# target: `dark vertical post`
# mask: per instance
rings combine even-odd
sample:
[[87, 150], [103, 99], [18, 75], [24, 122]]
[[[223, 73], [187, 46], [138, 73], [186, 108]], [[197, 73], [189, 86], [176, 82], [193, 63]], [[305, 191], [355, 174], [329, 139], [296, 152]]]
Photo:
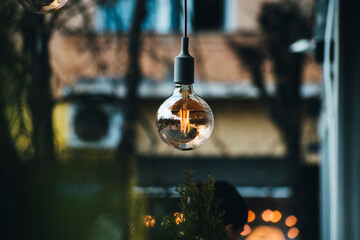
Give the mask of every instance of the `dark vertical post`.
[[23, 179], [28, 200], [24, 203], [27, 207], [27, 212], [24, 210], [24, 219], [27, 219], [29, 237], [25, 231], [21, 233], [30, 239], [53, 239], [52, 212], [56, 188], [56, 166], [53, 133], [52, 117], [53, 103], [51, 88], [51, 72], [49, 48], [49, 44], [51, 37], [51, 31], [43, 15], [32, 14], [25, 10], [21, 23], [22, 32], [24, 43], [23, 47], [27, 65], [27, 72], [30, 84], [29, 87], [28, 101], [32, 123], [32, 136], [34, 151], [34, 156], [26, 170], [27, 174]]
[[129, 33], [128, 42], [128, 49], [129, 63], [127, 73], [125, 78], [127, 90], [127, 94], [124, 103], [125, 118], [122, 130], [122, 140], [118, 147], [117, 158], [119, 169], [119, 182], [121, 198], [120, 209], [122, 240], [126, 240], [130, 239], [130, 209], [131, 179], [135, 177], [135, 172], [134, 172], [136, 156], [136, 127], [138, 116], [139, 103], [138, 92], [138, 87], [141, 80], [140, 57], [142, 40], [141, 42], [141, 26], [145, 19], [147, 13], [146, 4], [146, 0], [137, 0]]
[[339, 211], [340, 239], [360, 239], [360, 148], [360, 54], [360, 27], [359, 29], [360, 20], [358, 12], [360, 5], [360, 1], [339, 1], [338, 35], [338, 48], [339, 93], [339, 142], [339, 198]]

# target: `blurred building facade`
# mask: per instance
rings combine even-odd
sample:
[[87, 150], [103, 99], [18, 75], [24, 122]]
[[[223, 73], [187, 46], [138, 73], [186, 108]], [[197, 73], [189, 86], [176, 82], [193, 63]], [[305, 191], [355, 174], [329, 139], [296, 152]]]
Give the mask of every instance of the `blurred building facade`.
[[[259, 91], [252, 81], [250, 71], [229, 45], [229, 40], [244, 46], [261, 47], [261, 36], [257, 19], [263, 2], [279, 2], [275, 0], [235, 0], [203, 1], [189, 0], [191, 43], [190, 51], [196, 60], [196, 76], [195, 91], [209, 103], [215, 115], [215, 127], [210, 140], [200, 149], [190, 152], [175, 151], [162, 143], [156, 132], [155, 117], [158, 107], [173, 92], [173, 58], [179, 54], [182, 25], [181, 19], [182, 0], [148, 0], [148, 15], [142, 27], [143, 32], [140, 59], [141, 71], [143, 78], [138, 90], [140, 101], [136, 143], [137, 153], [137, 190], [155, 195], [153, 202], [157, 211], [162, 201], [158, 196], [164, 189], [173, 194], [173, 187], [182, 181], [183, 170], [193, 169], [201, 180], [208, 174], [213, 174], [217, 180], [226, 180], [234, 184], [243, 196], [251, 200], [249, 206], [258, 216], [253, 225], [264, 224], [260, 214], [267, 209], [280, 210], [284, 217], [277, 225], [285, 232], [290, 229], [284, 224], [285, 216], [292, 215], [290, 200], [295, 195], [288, 182], [289, 173], [285, 163], [286, 148], [282, 134], [271, 118], [267, 104], [261, 99]], [[92, 31], [90, 37], [84, 34], [79, 27], [83, 26], [83, 20], [76, 15], [71, 18], [63, 29], [55, 34], [50, 44], [53, 73], [53, 92], [58, 101], [54, 111], [54, 123], [56, 142], [64, 163], [79, 157], [84, 161], [97, 163], [98, 179], [96, 183], [91, 182], [92, 195], [105, 190], [105, 186], [112, 180], [103, 166], [114, 161], [115, 150], [122, 137], [121, 129], [124, 119], [123, 100], [126, 95], [125, 75], [128, 68], [128, 34], [135, 0], [119, 0], [90, 9]], [[315, 169], [303, 182], [307, 185], [314, 185], [312, 181], [316, 176], [316, 168], [319, 162], [319, 143], [317, 131], [322, 85], [321, 69], [312, 56], [308, 56], [303, 72], [301, 91], [303, 105], [302, 114], [302, 161]], [[267, 91], [275, 95], [275, 78], [271, 61], [266, 58], [263, 69]], [[69, 189], [70, 183], [59, 185], [61, 195], [76, 195], [76, 191]], [[312, 11], [313, 0], [307, 0], [300, 3], [305, 14]], [[80, 189], [88, 187], [78, 184]], [[115, 171], [110, 174], [117, 176]]]
[[[192, 33], [190, 50], [196, 61], [196, 79], [195, 90], [208, 101], [212, 102], [215, 118], [215, 127], [213, 136], [206, 145], [193, 153], [200, 156], [255, 157], [271, 156], [282, 157], [286, 150], [281, 138], [281, 134], [269, 117], [267, 107], [259, 97], [259, 93], [252, 81], [248, 70], [227, 43], [229, 39], [245, 46], [261, 46], [257, 17], [261, 4], [268, 1], [228, 1], [212, 1], [214, 6], [207, 6], [205, 1], [189, 1], [190, 11], [189, 26]], [[128, 64], [127, 48], [128, 44], [126, 33], [129, 29], [134, 1], [115, 1], [115, 5], [103, 5], [93, 11], [94, 23], [98, 52], [94, 53], [85, 37], [78, 34], [66, 35], [56, 34], [51, 43], [53, 65], [55, 76], [53, 88], [55, 96], [61, 99], [75, 94], [104, 95], [120, 99], [125, 95], [124, 78]], [[140, 154], [166, 156], [192, 156], [194, 155], [175, 152], [157, 140], [154, 124], [155, 114], [160, 103], [172, 93], [173, 60], [179, 51], [182, 24], [180, 12], [182, 1], [172, 1], [150, 0], [148, 4], [148, 15], [143, 26], [143, 42], [140, 61], [143, 78], [139, 93], [142, 102], [140, 110], [143, 124], [139, 123], [138, 138], [138, 150]], [[321, 90], [321, 70], [312, 57], [309, 57], [303, 73], [302, 96], [310, 105], [319, 98]], [[303, 132], [304, 149], [307, 154], [305, 159], [310, 162], [318, 162], [318, 155], [310, 149], [317, 144], [316, 128], [317, 116], [305, 110]], [[66, 130], [66, 140], [59, 140], [69, 146], [80, 147], [79, 143], [74, 145], [71, 137], [74, 132], [70, 126], [73, 120], [73, 111], [77, 107], [61, 108], [61, 116], [68, 115]], [[266, 60], [264, 68], [268, 92], [274, 92], [274, 79], [271, 60]], [[303, 2], [303, 11], [310, 11], [312, 1]]]

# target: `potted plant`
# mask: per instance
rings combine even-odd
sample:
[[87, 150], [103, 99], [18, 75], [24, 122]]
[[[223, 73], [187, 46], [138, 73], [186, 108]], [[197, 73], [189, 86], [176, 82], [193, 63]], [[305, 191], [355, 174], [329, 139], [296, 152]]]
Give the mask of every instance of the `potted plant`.
[[168, 238], [166, 239], [177, 240], [224, 240], [228, 239], [226, 231], [221, 219], [223, 213], [218, 210], [222, 200], [214, 198], [215, 191], [214, 187], [215, 181], [213, 176], [209, 175], [206, 182], [204, 183], [195, 184], [193, 177], [193, 171], [185, 171], [185, 181], [177, 187], [176, 191], [180, 194], [180, 201], [179, 206], [180, 212], [167, 216], [163, 220], [162, 225], [165, 229], [165, 232]]

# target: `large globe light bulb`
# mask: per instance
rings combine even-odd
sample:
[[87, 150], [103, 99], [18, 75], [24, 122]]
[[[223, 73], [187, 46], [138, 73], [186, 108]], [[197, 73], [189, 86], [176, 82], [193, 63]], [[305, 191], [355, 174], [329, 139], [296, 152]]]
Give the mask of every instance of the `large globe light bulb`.
[[157, 113], [157, 120], [156, 125], [159, 136], [165, 143], [174, 148], [183, 151], [196, 149], [205, 143], [211, 135], [213, 129], [214, 121], [213, 113], [207, 103], [196, 94], [195, 94], [193, 89], [194, 77], [194, 58], [188, 53], [189, 39], [185, 36], [182, 40], [182, 50], [179, 56], [175, 57], [175, 66], [174, 77], [175, 89], [171, 97], [166, 100], [160, 107]]
[[183, 151], [196, 149], [205, 143], [212, 133], [214, 122], [213, 114], [207, 103], [196, 94], [193, 92], [193, 85], [176, 84], [173, 95], [164, 102], [160, 107], [157, 113], [157, 128], [160, 138], [167, 144], [172, 147]]
[[58, 10], [64, 6], [68, 1], [69, 0], [18, 0], [19, 3], [26, 9], [34, 13], [42, 14], [54, 12]]

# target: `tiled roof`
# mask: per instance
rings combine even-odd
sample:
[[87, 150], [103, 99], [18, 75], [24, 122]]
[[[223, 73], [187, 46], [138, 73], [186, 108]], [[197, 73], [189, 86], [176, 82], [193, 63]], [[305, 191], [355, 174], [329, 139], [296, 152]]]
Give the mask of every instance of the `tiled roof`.
[[[56, 97], [62, 97], [64, 87], [72, 85], [81, 79], [103, 77], [117, 79], [122, 79], [126, 72], [128, 61], [127, 47], [128, 43], [126, 36], [109, 35], [107, 36], [99, 36], [94, 43], [89, 43], [84, 37], [78, 36], [63, 36], [56, 33], [51, 43], [51, 61], [54, 72], [53, 90]], [[196, 78], [204, 83], [214, 83], [207, 86], [222, 83], [226, 85], [251, 86], [250, 74], [228, 45], [226, 39], [230, 37], [240, 43], [248, 46], [250, 45], [255, 46], [259, 44], [259, 36], [228, 35], [213, 33], [207, 33], [191, 36], [190, 41], [190, 51], [196, 60]], [[166, 82], [173, 77], [173, 60], [178, 54], [180, 50], [180, 40], [181, 36], [169, 35], [155, 35], [149, 34], [143, 36], [143, 42], [140, 62], [143, 75], [145, 79], [151, 79], [154, 83]], [[319, 85], [321, 82], [321, 69], [311, 56], [309, 57], [303, 73], [303, 83], [307, 85]], [[267, 59], [264, 64], [265, 77], [267, 85], [273, 85], [273, 81], [274, 77], [271, 68], [272, 63]]]

